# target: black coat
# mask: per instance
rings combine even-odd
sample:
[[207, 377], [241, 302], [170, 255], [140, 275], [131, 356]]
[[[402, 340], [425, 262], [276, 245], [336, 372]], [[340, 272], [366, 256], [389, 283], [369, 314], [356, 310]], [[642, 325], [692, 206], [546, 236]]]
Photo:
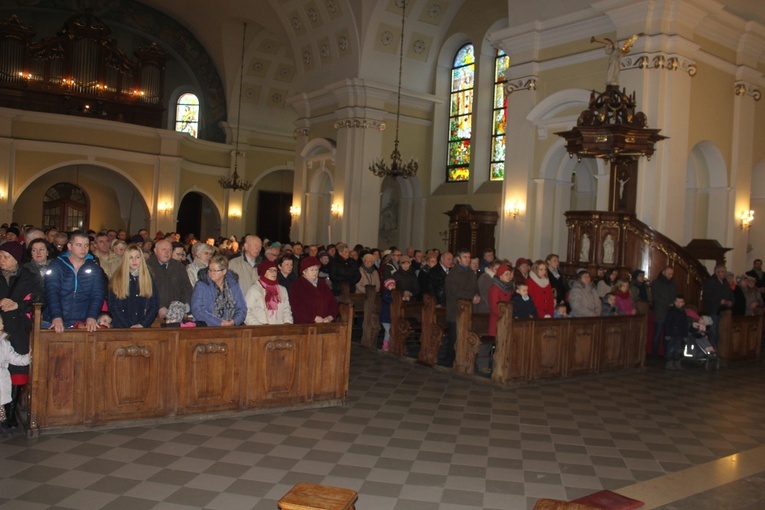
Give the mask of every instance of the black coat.
[[683, 338], [688, 336], [689, 328], [687, 315], [684, 309], [677, 308], [673, 305], [668, 309], [664, 325], [664, 332], [665, 336], [677, 338]]
[[[19, 308], [4, 312], [0, 311], [8, 338], [15, 351], [20, 354], [25, 354], [29, 352], [29, 337], [32, 323], [31, 318], [27, 315], [31, 310], [31, 304], [35, 298], [42, 296], [42, 289], [40, 285], [39, 276], [35, 274], [26, 267], [19, 266], [18, 273], [7, 282], [5, 278], [0, 275], [0, 299], [8, 298], [17, 303]], [[28, 373], [28, 366], [20, 367], [11, 365], [8, 370], [12, 373]]]
[[513, 307], [513, 318], [538, 318], [536, 308], [533, 299], [524, 300], [520, 294], [514, 293], [511, 300]]
[[440, 264], [438, 264], [430, 270], [428, 274], [430, 282], [429, 287], [429, 291], [435, 296], [437, 304], [442, 306], [446, 306], [446, 297], [445, 284], [447, 273]]
[[338, 254], [330, 261], [329, 268], [329, 277], [332, 284], [332, 291], [335, 296], [340, 295], [343, 282], [347, 283], [351, 292], [355, 291], [355, 286], [361, 277], [358, 264], [356, 260], [351, 258], [344, 259]]

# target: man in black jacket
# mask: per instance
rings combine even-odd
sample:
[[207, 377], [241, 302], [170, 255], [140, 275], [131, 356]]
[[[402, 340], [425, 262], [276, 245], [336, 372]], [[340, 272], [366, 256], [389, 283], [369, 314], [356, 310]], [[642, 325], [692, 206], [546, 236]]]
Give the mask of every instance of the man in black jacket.
[[329, 276], [332, 283], [332, 291], [335, 296], [341, 295], [342, 284], [347, 283], [351, 292], [355, 291], [355, 286], [361, 277], [358, 264], [356, 260], [350, 258], [350, 251], [348, 247], [345, 243], [338, 243], [336, 246], [337, 252], [334, 258], [330, 259], [329, 270]]
[[714, 274], [704, 283], [702, 295], [706, 312], [712, 319], [713, 323], [708, 330], [709, 340], [717, 350], [719, 341], [719, 330], [720, 314], [722, 310], [732, 308], [734, 301], [734, 294], [726, 278], [727, 269], [725, 265], [719, 264], [714, 269]]

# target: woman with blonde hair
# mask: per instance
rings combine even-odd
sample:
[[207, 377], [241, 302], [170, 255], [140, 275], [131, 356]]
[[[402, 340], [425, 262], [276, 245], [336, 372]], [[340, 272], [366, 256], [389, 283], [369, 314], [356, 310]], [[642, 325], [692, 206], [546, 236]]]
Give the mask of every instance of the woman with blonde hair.
[[121, 263], [116, 269], [109, 282], [108, 306], [113, 317], [112, 328], [139, 328], [150, 327], [157, 315], [159, 308], [159, 294], [150, 272], [145, 261], [142, 250], [137, 244], [129, 244], [126, 249]]

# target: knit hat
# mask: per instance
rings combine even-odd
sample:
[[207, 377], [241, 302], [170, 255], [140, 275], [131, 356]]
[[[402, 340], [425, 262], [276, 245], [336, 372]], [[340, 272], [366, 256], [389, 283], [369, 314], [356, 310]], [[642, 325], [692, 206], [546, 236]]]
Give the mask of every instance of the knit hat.
[[582, 278], [582, 276], [590, 273], [585, 269], [581, 269], [577, 271], [576, 276], [577, 280]]
[[632, 279], [633, 281], [637, 280], [638, 276], [642, 274], [644, 275], [645, 273], [645, 271], [638, 269], [632, 272]]
[[264, 260], [257, 265], [257, 271], [259, 276], [264, 276], [269, 268], [277, 268], [277, 264], [275, 262], [267, 260], [264, 259]]
[[413, 260], [408, 255], [402, 254], [399, 260], [399, 264], [403, 263], [404, 262], [410, 262]]
[[389, 290], [393, 288], [395, 288], [396, 284], [395, 280], [391, 278], [384, 280], [384, 287]]
[[15, 227], [16, 226], [11, 226], [6, 229], [6, 233], [10, 233], [14, 234], [18, 237], [20, 236], [20, 232], [19, 228]]
[[20, 264], [24, 251], [23, 247], [20, 243], [13, 241], [8, 241], [0, 245], [0, 251], [4, 251], [8, 253]]
[[523, 264], [530, 266], [532, 265], [532, 261], [524, 257], [519, 257], [516, 261], [515, 267], [518, 268]]
[[303, 258], [300, 263], [300, 267], [301, 273], [308, 268], [315, 266], [321, 266], [321, 262], [315, 257], [308, 256], [310, 257]]
[[[319, 260], [325, 256], [329, 258], [330, 256], [328, 252], [327, 251], [323, 251], [319, 253], [318, 254], [316, 258]], [[321, 265], [321, 264], [322, 263], [318, 264]]]
[[508, 265], [502, 264], [497, 268], [496, 273], [496, 275], [499, 279], [506, 272], [512, 271], [511, 270], [511, 269]]

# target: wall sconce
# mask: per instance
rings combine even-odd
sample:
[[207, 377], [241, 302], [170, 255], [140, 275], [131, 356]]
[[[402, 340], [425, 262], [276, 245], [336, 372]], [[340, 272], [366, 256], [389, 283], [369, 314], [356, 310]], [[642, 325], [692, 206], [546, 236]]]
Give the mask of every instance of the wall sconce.
[[289, 213], [293, 220], [298, 218], [300, 214], [300, 208], [299, 206], [291, 205], [289, 209]]
[[242, 215], [241, 210], [237, 209], [230, 209], [229, 212], [229, 218], [236, 219], [240, 219]]
[[343, 209], [341, 204], [337, 203], [333, 203], [331, 206], [330, 210], [332, 215], [336, 217], [340, 217], [343, 213]]
[[741, 223], [741, 230], [747, 230], [750, 228], [751, 224], [754, 220], [754, 210], [746, 210], [740, 215]]
[[163, 214], [165, 215], [172, 211], [172, 205], [168, 202], [166, 201], [161, 203], [158, 207], [158, 211]]
[[510, 200], [508, 199], [505, 204], [505, 215], [514, 219], [520, 214], [521, 210], [521, 206], [517, 200]]

